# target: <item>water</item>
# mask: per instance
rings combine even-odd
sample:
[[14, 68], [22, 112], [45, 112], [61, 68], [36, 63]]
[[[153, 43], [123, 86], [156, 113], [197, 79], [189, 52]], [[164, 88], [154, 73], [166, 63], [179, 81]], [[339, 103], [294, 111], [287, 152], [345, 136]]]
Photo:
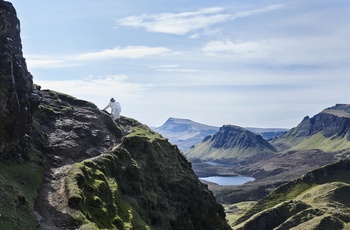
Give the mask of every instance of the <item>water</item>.
[[225, 186], [232, 185], [241, 185], [250, 181], [254, 181], [255, 180], [253, 177], [241, 176], [212, 176], [208, 177], [200, 177], [199, 179], [214, 183]]

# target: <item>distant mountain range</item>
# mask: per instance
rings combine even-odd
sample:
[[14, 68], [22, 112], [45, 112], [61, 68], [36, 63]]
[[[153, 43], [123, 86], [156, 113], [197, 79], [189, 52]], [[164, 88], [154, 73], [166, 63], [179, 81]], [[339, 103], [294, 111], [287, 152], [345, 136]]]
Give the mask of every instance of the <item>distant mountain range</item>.
[[173, 118], [169, 118], [162, 126], [152, 129], [165, 137], [168, 138], [169, 142], [177, 145], [180, 150], [184, 152], [189, 149], [194, 145], [202, 141], [206, 136], [211, 135], [215, 133], [219, 130], [219, 127], [211, 126], [195, 122], [188, 119]]
[[[181, 151], [185, 152], [189, 150], [193, 146], [203, 141], [207, 136], [212, 135], [219, 131], [220, 127], [212, 126], [192, 121], [193, 120], [187, 119], [176, 118], [170, 117], [162, 126], [151, 128], [155, 131], [159, 133], [163, 136], [169, 139], [169, 142], [176, 144]], [[261, 135], [264, 139], [268, 140], [274, 138], [287, 132], [289, 129], [273, 128], [256, 128], [250, 127], [245, 129]]]

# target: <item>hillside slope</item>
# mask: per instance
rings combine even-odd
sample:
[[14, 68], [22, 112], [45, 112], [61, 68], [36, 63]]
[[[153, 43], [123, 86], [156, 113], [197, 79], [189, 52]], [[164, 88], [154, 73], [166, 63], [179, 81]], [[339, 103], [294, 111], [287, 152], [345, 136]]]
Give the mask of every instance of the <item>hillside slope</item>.
[[350, 227], [350, 214], [349, 210], [350, 206], [350, 160], [344, 160], [312, 171], [297, 179], [281, 186], [260, 201], [254, 206], [242, 217], [237, 221], [233, 229], [257, 229], [261, 230], [276, 229], [347, 229]]
[[272, 141], [272, 144], [278, 149], [282, 151], [287, 150], [303, 150], [318, 149], [327, 152], [338, 152], [350, 150], [350, 105], [344, 104], [336, 104], [336, 105], [326, 109], [311, 118], [307, 116], [303, 120], [299, 125], [278, 138]]
[[253, 133], [243, 128], [236, 126], [230, 125], [226, 125], [221, 127], [218, 132], [211, 136], [206, 137], [203, 141], [195, 146], [185, 153], [189, 159], [212, 160], [224, 162], [229, 162], [236, 163], [244, 161], [256, 160], [267, 155], [272, 154], [276, 152], [275, 148], [266, 141], [259, 135]]

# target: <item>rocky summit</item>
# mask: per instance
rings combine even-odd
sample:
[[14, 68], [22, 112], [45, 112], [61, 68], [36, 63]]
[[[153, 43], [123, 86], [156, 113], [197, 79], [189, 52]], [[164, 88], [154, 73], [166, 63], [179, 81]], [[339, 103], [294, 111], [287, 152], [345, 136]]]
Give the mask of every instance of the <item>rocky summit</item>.
[[203, 141], [192, 148], [186, 152], [186, 156], [191, 159], [210, 160], [214, 160], [228, 162], [238, 163], [243, 161], [248, 160], [258, 159], [262, 157], [276, 152], [275, 148], [265, 140], [261, 137], [263, 136], [254, 133], [241, 127], [236, 126], [232, 125], [225, 125], [219, 129], [219, 131], [212, 136], [207, 136]]
[[27, 69], [25, 59], [23, 58], [20, 34], [20, 24], [15, 11], [10, 2], [0, 1], [0, 77], [1, 81], [0, 88], [0, 159], [20, 161], [27, 158], [30, 147], [30, 139], [29, 135], [32, 109], [32, 104], [35, 104], [35, 96], [31, 94], [32, 90], [32, 77]]
[[0, 111], [0, 229], [12, 230], [23, 229], [41, 229], [45, 230], [66, 229], [191, 229], [230, 229], [226, 221], [223, 207], [217, 203], [211, 191], [197, 179], [189, 163], [176, 146], [171, 144], [164, 138], [144, 125], [130, 118], [122, 117], [118, 126], [108, 113], [100, 110], [94, 104], [62, 93], [42, 89], [32, 83], [32, 77], [28, 71], [23, 57], [20, 36], [20, 25], [14, 8], [9, 2], [0, 0], [0, 74], [1, 78]]
[[327, 152], [346, 151], [350, 150], [350, 105], [346, 104], [335, 104], [337, 105], [325, 109], [311, 118], [306, 116], [299, 125], [280, 137], [271, 142], [275, 147], [281, 151], [290, 150], [300, 150], [318, 149]]

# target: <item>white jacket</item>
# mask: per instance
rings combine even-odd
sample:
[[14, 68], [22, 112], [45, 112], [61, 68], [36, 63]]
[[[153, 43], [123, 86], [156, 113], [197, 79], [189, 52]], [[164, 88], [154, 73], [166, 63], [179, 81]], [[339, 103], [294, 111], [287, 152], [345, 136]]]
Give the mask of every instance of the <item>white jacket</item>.
[[114, 120], [118, 119], [120, 118], [121, 108], [121, 107], [120, 103], [115, 101], [116, 102], [109, 102], [109, 104], [102, 110], [106, 110], [107, 108], [111, 108], [111, 113], [113, 114]]

